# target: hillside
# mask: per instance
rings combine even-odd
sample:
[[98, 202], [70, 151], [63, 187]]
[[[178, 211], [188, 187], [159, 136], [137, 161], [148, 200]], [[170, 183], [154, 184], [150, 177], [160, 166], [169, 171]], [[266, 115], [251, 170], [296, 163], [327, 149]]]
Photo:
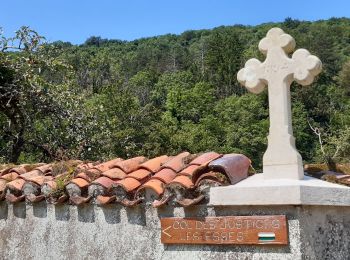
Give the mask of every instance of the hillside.
[[224, 26], [209, 30], [186, 31], [180, 35], [165, 35], [131, 41], [110, 40], [92, 36], [79, 46], [64, 42], [45, 43], [41, 37], [26, 27], [22, 28], [13, 41], [22, 47], [18, 50], [7, 48], [13, 39], [2, 39], [0, 45], [0, 155], [0, 162], [30, 162], [60, 160], [70, 158], [89, 160], [107, 159], [118, 156], [127, 157], [143, 154], [151, 157], [161, 154], [174, 154], [184, 150], [194, 153], [212, 150], [223, 153], [240, 152], [251, 158], [255, 167], [260, 169], [262, 156], [266, 148], [268, 128], [267, 94], [254, 95], [249, 93], [236, 81], [236, 74], [248, 58], [255, 57], [263, 58], [257, 47], [258, 42], [271, 27], [278, 26], [295, 38], [298, 48], [304, 47], [321, 59], [324, 69], [321, 75], [311, 87], [292, 86], [293, 122], [297, 146], [306, 162], [338, 162], [350, 161], [350, 18], [337, 18], [313, 22], [299, 21], [288, 18], [282, 23], [269, 23], [256, 26]]

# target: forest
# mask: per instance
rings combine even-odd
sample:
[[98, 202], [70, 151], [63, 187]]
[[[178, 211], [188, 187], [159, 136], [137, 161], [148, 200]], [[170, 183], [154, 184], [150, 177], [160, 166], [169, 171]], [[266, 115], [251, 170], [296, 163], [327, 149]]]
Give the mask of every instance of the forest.
[[323, 61], [323, 71], [311, 86], [303, 87], [295, 83], [291, 86], [293, 123], [297, 147], [306, 162], [320, 162], [324, 163], [349, 162], [350, 154], [350, 18], [334, 18], [312, 22], [302, 21], [286, 18], [282, 23], [267, 23], [256, 26], [223, 26], [208, 30], [188, 30], [179, 35], [170, 34], [128, 41], [109, 39], [92, 36], [79, 46], [64, 41], [48, 42], [33, 28], [22, 26], [12, 37], [6, 37], [0, 32], [0, 163], [25, 163], [57, 161], [70, 159], [93, 160], [106, 160], [117, 156], [125, 158], [138, 155], [152, 157], [162, 154], [174, 154], [184, 150], [194, 153], [212, 150], [223, 153], [242, 153], [250, 157], [256, 170], [261, 169], [262, 156], [266, 148], [269, 125], [267, 91], [258, 95], [251, 94], [237, 82], [236, 75], [247, 59], [254, 57], [264, 59], [257, 46], [259, 41], [270, 28], [277, 26], [295, 38], [298, 48], [306, 48]]

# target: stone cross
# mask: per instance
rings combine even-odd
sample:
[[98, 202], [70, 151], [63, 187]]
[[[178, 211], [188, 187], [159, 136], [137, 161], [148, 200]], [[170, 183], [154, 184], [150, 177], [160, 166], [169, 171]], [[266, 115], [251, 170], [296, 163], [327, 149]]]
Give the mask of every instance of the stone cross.
[[295, 45], [294, 39], [279, 28], [273, 28], [268, 31], [267, 36], [259, 42], [259, 49], [266, 57], [265, 61], [261, 62], [254, 58], [247, 61], [244, 68], [239, 71], [237, 77], [239, 82], [245, 86], [249, 91], [257, 94], [263, 91], [266, 85], [268, 87], [268, 91], [270, 126], [268, 140], [268, 146], [263, 158], [263, 174], [265, 179], [278, 179], [282, 178], [293, 179], [303, 179], [304, 175], [302, 160], [301, 156], [295, 146], [295, 139], [293, 135], [291, 116], [291, 108], [290, 85], [294, 81], [304, 86], [310, 84], [314, 81], [314, 77], [321, 72], [322, 66], [321, 62], [317, 57], [312, 55], [305, 49], [298, 49], [289, 58], [288, 54], [293, 52]]

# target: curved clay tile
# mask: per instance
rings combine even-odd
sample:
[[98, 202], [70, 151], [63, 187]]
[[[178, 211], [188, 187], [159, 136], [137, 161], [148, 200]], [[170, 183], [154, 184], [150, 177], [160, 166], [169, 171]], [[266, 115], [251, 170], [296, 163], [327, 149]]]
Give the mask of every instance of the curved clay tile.
[[[88, 182], [90, 182], [94, 180], [100, 176], [100, 174], [95, 172], [91, 172], [87, 170], [88, 171], [81, 172], [77, 174], [76, 178], [80, 178], [84, 179]], [[93, 170], [95, 170], [94, 168]]]
[[152, 172], [146, 169], [139, 169], [127, 175], [129, 177], [135, 178], [136, 179], [140, 181], [146, 179], [146, 178], [151, 176]]
[[53, 201], [53, 204], [61, 204], [67, 201], [69, 198], [66, 194], [64, 194], [59, 197], [58, 198], [58, 199]]
[[124, 206], [129, 207], [135, 206], [141, 202], [141, 199], [137, 199], [131, 200], [125, 198], [119, 201], [118, 202]]
[[200, 155], [190, 162], [190, 165], [202, 165], [207, 164], [216, 159], [217, 159], [222, 156], [221, 154], [214, 152], [208, 152]]
[[112, 168], [115, 164], [120, 162], [124, 160], [120, 158], [116, 158], [114, 159], [109, 161], [93, 166], [93, 168], [100, 170], [102, 172], [106, 171]]
[[149, 160], [143, 163], [139, 166], [139, 169], [145, 169], [149, 171], [150, 172], [154, 173], [158, 171], [161, 168], [162, 164], [166, 163], [169, 159], [170, 158], [166, 155], [163, 155]]
[[39, 195], [37, 196], [33, 194], [29, 194], [31, 195], [28, 195], [25, 197], [27, 201], [31, 202], [32, 203], [43, 201], [45, 198], [45, 196], [43, 195]]
[[91, 198], [90, 196], [86, 197], [76, 196], [70, 196], [69, 199], [73, 204], [78, 205], [79, 205], [89, 202]]
[[0, 177], [0, 179], [1, 179], [5, 180], [9, 182], [14, 180], [20, 175], [16, 172], [10, 172]]
[[188, 166], [179, 173], [179, 174], [184, 175], [191, 177], [199, 170], [199, 169], [204, 168], [199, 165], [190, 165]]
[[0, 179], [0, 200], [3, 200], [5, 198], [6, 190], [6, 185], [7, 181], [2, 179]]
[[141, 184], [137, 179], [127, 177], [127, 178], [124, 179], [119, 181], [114, 185], [112, 185], [116, 187], [121, 185], [126, 192], [130, 192], [135, 190], [142, 185]]
[[47, 165], [43, 165], [35, 168], [34, 170], [37, 170], [43, 173], [43, 174], [47, 174], [51, 172], [52, 170], [52, 164], [45, 164]]
[[17, 191], [17, 192], [22, 190], [22, 188], [26, 181], [24, 179], [18, 178], [13, 181], [9, 182], [6, 184], [7, 188], [11, 189], [9, 190]]
[[51, 176], [36, 176], [34, 177], [33, 177], [27, 180], [28, 181], [35, 183], [40, 186], [44, 184], [45, 182], [53, 180], [53, 177]]
[[221, 184], [229, 184], [229, 180], [227, 176], [221, 173], [217, 172], [210, 171], [210, 172], [205, 173], [200, 176], [197, 180], [195, 184], [195, 186], [199, 186], [201, 182], [201, 181], [206, 180], [210, 180], [215, 181]]
[[3, 168], [0, 172], [0, 176], [4, 175], [8, 173], [9, 173], [9, 171], [14, 167], [5, 167], [7, 168]]
[[218, 171], [224, 173], [230, 180], [231, 184], [234, 184], [248, 177], [248, 172], [251, 162], [249, 158], [244, 155], [240, 154], [227, 154], [220, 158], [213, 161], [208, 164], [209, 168], [214, 171]]
[[169, 189], [165, 189], [163, 194], [159, 200], [154, 200], [152, 204], [153, 207], [156, 208], [166, 205], [173, 197], [174, 196], [173, 193], [170, 192]]
[[26, 173], [28, 170], [28, 165], [21, 165], [21, 166], [13, 168], [8, 171], [8, 173], [17, 173], [18, 175]]
[[95, 184], [101, 185], [102, 186], [107, 189], [109, 189], [113, 186], [112, 185], [117, 183], [117, 181], [111, 179], [103, 176], [93, 181], [90, 185]]
[[118, 168], [114, 168], [110, 169], [102, 173], [102, 175], [108, 177], [112, 179], [124, 179], [127, 175], [124, 171]]
[[172, 181], [176, 176], [176, 172], [174, 170], [166, 168], [165, 168], [161, 170], [153, 176], [152, 175], [152, 179], [158, 179], [165, 183], [168, 183]]
[[179, 185], [186, 189], [192, 189], [194, 188], [194, 184], [191, 179], [187, 176], [181, 175], [179, 175], [168, 184], [169, 187], [173, 187], [177, 185]]
[[185, 161], [190, 155], [190, 153], [188, 152], [184, 152], [177, 155], [162, 165], [161, 169], [165, 169], [166, 168], [171, 169], [176, 172], [180, 171], [181, 170], [186, 167]]
[[88, 190], [88, 195], [95, 198], [100, 195], [106, 196], [104, 195], [109, 195], [112, 188], [112, 185], [117, 183], [117, 181], [115, 180], [113, 180], [107, 177], [102, 176], [91, 183], [90, 184]]
[[35, 170], [19, 175], [18, 178], [19, 178], [30, 181], [30, 179], [36, 177], [40, 176], [44, 176], [43, 172], [42, 172], [39, 170]]
[[119, 162], [112, 165], [111, 168], [118, 168], [120, 169], [127, 174], [138, 169], [139, 166], [147, 160], [147, 158], [142, 156], [138, 156], [140, 157], [135, 157], [130, 159]]
[[164, 191], [164, 183], [161, 181], [157, 179], [151, 179], [140, 187], [137, 192], [138, 193], [143, 190], [146, 189], [150, 189], [154, 191], [158, 196], [162, 195]]
[[94, 167], [94, 164], [90, 162], [88, 163], [84, 163], [80, 164], [75, 168], [79, 171], [82, 171], [87, 170]]
[[89, 181], [88, 183], [85, 179], [81, 178], [75, 178], [71, 180], [70, 183], [72, 183], [76, 185], [80, 188], [82, 188], [80, 189], [84, 188], [88, 187], [89, 183]]
[[7, 194], [6, 195], [6, 200], [12, 203], [15, 203], [20, 202], [25, 200], [25, 196], [24, 195], [16, 196], [13, 194], [9, 193]]
[[96, 197], [96, 203], [99, 205], [103, 205], [111, 203], [115, 201], [116, 200], [116, 196], [104, 196], [100, 195]]

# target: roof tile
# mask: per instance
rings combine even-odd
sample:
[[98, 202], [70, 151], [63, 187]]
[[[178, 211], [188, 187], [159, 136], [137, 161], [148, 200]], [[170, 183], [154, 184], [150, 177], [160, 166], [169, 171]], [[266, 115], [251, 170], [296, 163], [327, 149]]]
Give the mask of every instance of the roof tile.
[[73, 179], [69, 182], [75, 184], [80, 188], [86, 188], [89, 184], [90, 183], [85, 180], [86, 179], [80, 178], [75, 178]]
[[181, 153], [169, 160], [165, 163], [162, 165], [161, 169], [165, 169], [166, 168], [171, 169], [176, 172], [180, 171], [181, 170], [185, 167], [185, 159], [190, 156], [190, 153], [188, 152], [184, 152], [182, 153]]
[[214, 152], [208, 152], [200, 155], [196, 158], [190, 162], [190, 165], [200, 165], [207, 164], [216, 159], [217, 159], [222, 156], [221, 154]]
[[115, 164], [120, 162], [124, 160], [120, 158], [117, 158], [112, 160], [93, 166], [92, 168], [98, 169], [99, 171], [103, 172], [108, 170], [114, 166]]
[[[209, 187], [224, 185], [230, 181], [233, 184], [247, 177], [250, 160], [243, 155], [232, 154], [223, 156], [214, 152], [209, 152], [198, 155], [192, 155], [186, 151], [175, 156], [169, 157], [165, 155], [148, 160], [141, 156], [125, 160], [118, 158], [103, 163], [87, 163], [77, 162], [75, 172], [52, 173], [52, 167], [57, 164], [23, 165], [2, 170], [0, 178], [0, 200], [5, 198], [10, 202], [26, 201], [34, 203], [46, 198], [49, 203], [62, 203], [68, 200], [74, 204], [78, 205], [89, 202], [103, 205], [109, 203], [116, 202], [126, 206], [133, 206], [143, 201], [157, 207], [170, 203], [177, 203], [184, 207], [193, 205], [203, 201], [208, 201]], [[64, 187], [59, 186], [63, 180]], [[344, 177], [344, 181], [348, 180]]]
[[187, 189], [193, 189], [195, 187], [194, 184], [191, 179], [187, 176], [180, 175], [178, 176], [167, 185], [172, 186], [179, 184], [177, 185], [179, 185]]
[[31, 178], [39, 176], [43, 176], [43, 172], [39, 170], [34, 170], [20, 175], [17, 177], [28, 181], [30, 181]]
[[227, 175], [230, 180], [231, 184], [235, 184], [240, 181], [248, 177], [248, 172], [251, 162], [249, 158], [244, 155], [240, 154], [227, 154], [220, 158], [213, 161], [209, 163], [209, 168], [215, 171], [219, 171]]
[[173, 169], [165, 168], [161, 170], [152, 177], [152, 179], [158, 179], [164, 182], [164, 183], [168, 183], [172, 181], [176, 176], [176, 172]]
[[135, 179], [139, 180], [139, 181], [151, 176], [152, 172], [146, 169], [139, 169], [127, 175], [129, 177], [135, 178]]
[[12, 181], [16, 179], [19, 175], [17, 172], [12, 172], [8, 173], [0, 177], [0, 179], [2, 179], [8, 181]]
[[150, 180], [144, 184], [139, 188], [138, 192], [144, 189], [151, 189], [159, 196], [163, 194], [164, 190], [164, 183], [161, 181], [157, 179], [152, 179]]
[[127, 175], [124, 171], [118, 168], [113, 168], [111, 169], [110, 169], [102, 173], [102, 175], [108, 177], [112, 179], [122, 179], [126, 177]]
[[52, 170], [52, 165], [50, 164], [46, 164], [35, 168], [34, 170], [38, 170], [44, 174], [47, 174], [51, 172]]
[[145, 169], [153, 173], [157, 172], [164, 163], [169, 160], [169, 157], [167, 155], [163, 155], [149, 160], [143, 163], [139, 166], [139, 169]]
[[115, 181], [107, 177], [102, 176], [102, 177], [99, 178], [93, 181], [90, 185], [93, 184], [98, 184], [102, 186], [107, 189], [109, 189], [113, 186], [112, 185], [117, 183], [117, 181]]
[[6, 186], [10, 189], [18, 191], [21, 191], [23, 186], [24, 185], [26, 181], [24, 179], [19, 178], [15, 179], [15, 180], [8, 183], [7, 184]]
[[135, 170], [139, 167], [139, 165], [143, 163], [147, 160], [146, 157], [140, 156], [139, 157], [135, 157], [130, 159], [119, 162], [112, 165], [111, 168], [113, 167], [119, 168], [126, 173], [129, 173]]
[[127, 178], [124, 179], [119, 181], [114, 185], [112, 186], [122, 186], [126, 192], [130, 192], [135, 190], [142, 185], [141, 184], [137, 179], [127, 177]]

